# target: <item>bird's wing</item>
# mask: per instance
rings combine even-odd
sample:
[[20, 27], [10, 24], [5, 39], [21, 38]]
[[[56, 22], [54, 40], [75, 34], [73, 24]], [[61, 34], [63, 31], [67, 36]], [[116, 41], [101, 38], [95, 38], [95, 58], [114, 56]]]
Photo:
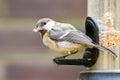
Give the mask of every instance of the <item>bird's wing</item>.
[[92, 43], [92, 42], [91, 38], [90, 38], [86, 35], [80, 31], [76, 30], [62, 31], [58, 31], [52, 30], [50, 33], [50, 38], [57, 41], [67, 41], [75, 43], [87, 44], [91, 45]]
[[70, 42], [82, 44], [86, 47], [90, 46], [100, 49], [100, 50], [108, 52], [114, 56], [117, 56], [113, 51], [103, 46], [96, 44], [98, 43], [93, 42], [91, 38], [90, 38], [86, 35], [80, 31], [76, 30], [66, 30], [68, 31], [64, 30], [66, 31], [62, 30], [64, 31], [56, 30], [51, 30], [50, 33], [49, 37], [53, 40], [58, 41], [69, 41]]

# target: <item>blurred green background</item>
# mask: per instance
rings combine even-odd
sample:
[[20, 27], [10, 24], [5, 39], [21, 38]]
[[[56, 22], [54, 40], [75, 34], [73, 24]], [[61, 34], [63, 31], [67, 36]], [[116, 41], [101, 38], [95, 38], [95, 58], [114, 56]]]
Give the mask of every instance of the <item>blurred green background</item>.
[[[87, 13], [87, 0], [0, 0], [0, 80], [76, 80], [79, 76], [79, 72], [84, 69], [84, 67], [78, 66], [57, 66], [53, 64], [52, 59], [57, 56], [61, 56], [61, 55], [48, 49], [42, 43], [39, 34], [37, 33], [32, 32], [32, 30], [35, 26], [37, 20], [44, 17], [48, 17], [53, 19], [59, 22], [69, 23], [80, 29], [84, 32], [84, 23]], [[79, 53], [75, 55], [75, 58], [81, 54]]]

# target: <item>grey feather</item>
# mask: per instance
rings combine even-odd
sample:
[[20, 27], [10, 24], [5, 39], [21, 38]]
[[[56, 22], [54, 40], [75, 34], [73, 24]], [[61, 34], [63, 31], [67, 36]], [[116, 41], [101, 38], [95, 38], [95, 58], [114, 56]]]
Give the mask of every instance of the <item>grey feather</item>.
[[115, 54], [116, 53], [111, 50], [103, 46], [96, 44], [93, 46], [103, 51], [109, 52], [111, 54], [116, 57], [118, 56]]
[[[76, 30], [63, 31], [59, 31], [51, 30], [50, 34], [50, 38], [56, 40], [63, 41], [67, 41], [75, 43], [87, 44], [91, 45], [90, 44], [92, 45], [92, 41], [91, 38], [90, 38], [80, 31]], [[64, 34], [69, 33], [66, 35]], [[64, 35], [65, 35], [65, 36], [64, 37]], [[63, 37], [62, 38], [62, 36], [63, 36]]]

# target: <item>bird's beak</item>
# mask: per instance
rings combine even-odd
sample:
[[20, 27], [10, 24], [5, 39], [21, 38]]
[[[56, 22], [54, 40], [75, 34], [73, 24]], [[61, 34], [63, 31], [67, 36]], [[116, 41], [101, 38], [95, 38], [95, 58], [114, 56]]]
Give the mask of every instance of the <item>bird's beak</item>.
[[37, 32], [39, 31], [35, 28], [34, 27], [33, 32]]
[[33, 32], [39, 32], [43, 30], [45, 30], [41, 27], [39, 28], [35, 28], [34, 27]]

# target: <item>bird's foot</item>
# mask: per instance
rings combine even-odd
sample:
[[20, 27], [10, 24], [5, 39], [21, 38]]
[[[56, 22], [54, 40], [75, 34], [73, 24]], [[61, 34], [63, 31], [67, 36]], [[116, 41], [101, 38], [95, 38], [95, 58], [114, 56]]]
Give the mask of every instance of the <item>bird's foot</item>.
[[64, 59], [70, 55], [71, 54], [69, 54], [62, 56], [56, 58], [60, 59]]

